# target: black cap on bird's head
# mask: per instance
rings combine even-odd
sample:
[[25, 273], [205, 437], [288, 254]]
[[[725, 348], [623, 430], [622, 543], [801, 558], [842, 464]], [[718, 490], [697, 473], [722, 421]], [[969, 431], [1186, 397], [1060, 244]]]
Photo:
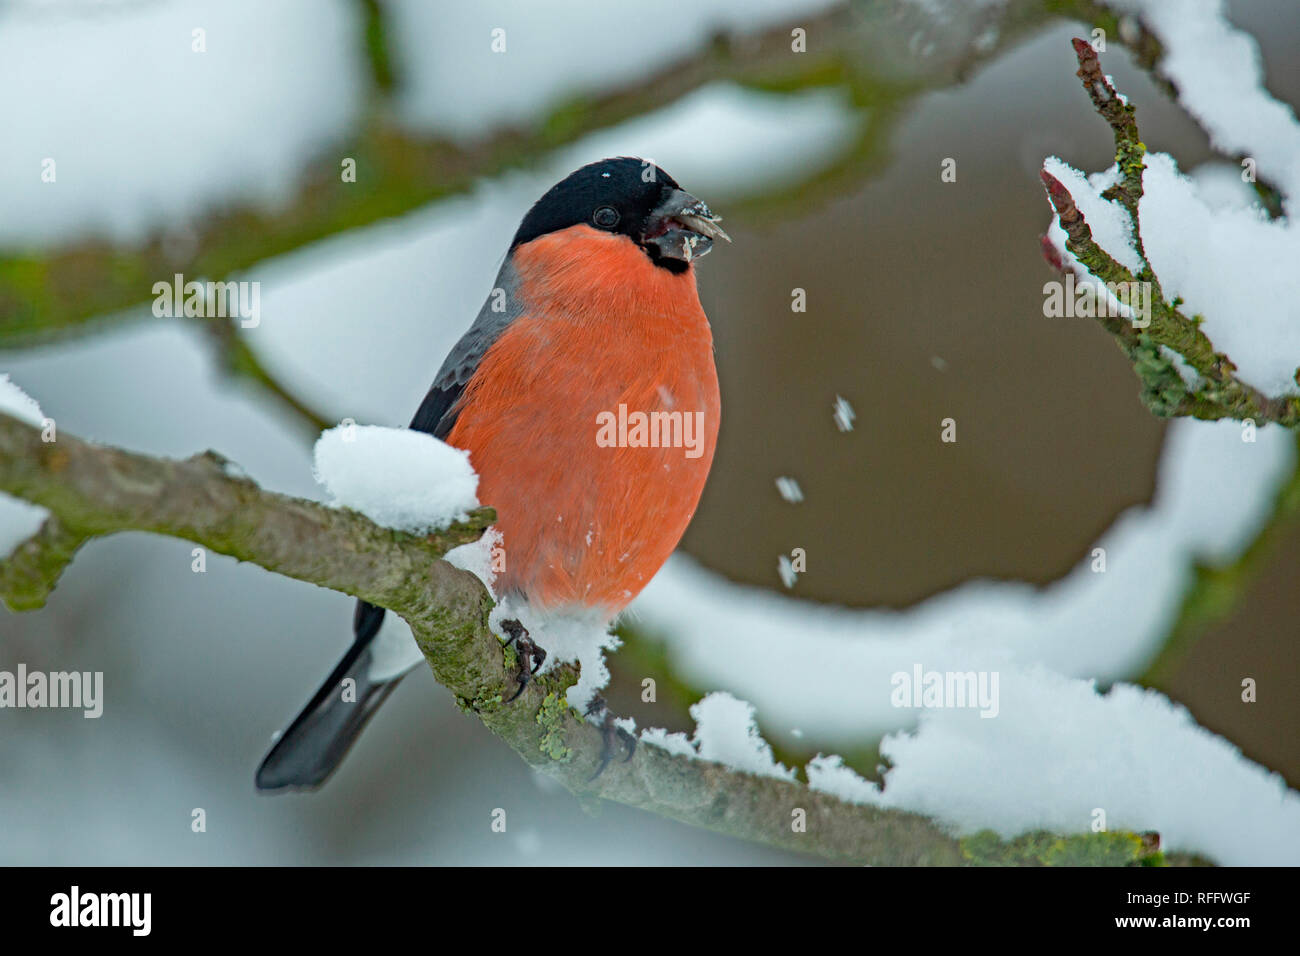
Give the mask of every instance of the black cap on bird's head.
[[655, 264], [676, 272], [684, 272], [693, 259], [709, 252], [716, 237], [731, 241], [705, 203], [681, 189], [673, 178], [651, 162], [631, 156], [598, 161], [575, 171], [543, 195], [525, 216], [512, 242], [511, 250], [541, 236], [579, 225], [626, 236], [643, 249]]

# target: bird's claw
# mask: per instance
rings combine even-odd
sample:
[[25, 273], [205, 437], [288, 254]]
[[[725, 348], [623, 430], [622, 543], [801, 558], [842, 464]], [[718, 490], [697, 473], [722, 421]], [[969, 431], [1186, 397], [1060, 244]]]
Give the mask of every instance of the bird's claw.
[[593, 781], [601, 775], [611, 761], [617, 745], [621, 744], [627, 752], [622, 762], [631, 761], [636, 749], [636, 738], [623, 728], [617, 725], [613, 714], [608, 708], [604, 698], [596, 694], [585, 709], [585, 716], [592, 717], [603, 714], [599, 724], [602, 734], [602, 749], [599, 764], [588, 782]]
[[509, 636], [504, 646], [515, 645], [519, 660], [520, 668], [516, 678], [518, 685], [516, 692], [504, 702], [511, 703], [520, 696], [544, 662], [547, 655], [545, 650], [532, 641], [526, 628], [516, 618], [501, 622], [501, 628]]

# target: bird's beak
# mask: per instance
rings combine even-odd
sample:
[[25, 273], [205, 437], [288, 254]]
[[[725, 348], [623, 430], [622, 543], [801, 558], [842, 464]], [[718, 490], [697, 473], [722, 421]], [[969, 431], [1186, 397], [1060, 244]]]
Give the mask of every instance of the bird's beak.
[[713, 213], [703, 201], [684, 191], [675, 188], [647, 219], [643, 243], [656, 247], [661, 257], [680, 260], [689, 263], [692, 259], [705, 255], [711, 250], [714, 240], [720, 238], [730, 243], [730, 238], [718, 223], [722, 220]]

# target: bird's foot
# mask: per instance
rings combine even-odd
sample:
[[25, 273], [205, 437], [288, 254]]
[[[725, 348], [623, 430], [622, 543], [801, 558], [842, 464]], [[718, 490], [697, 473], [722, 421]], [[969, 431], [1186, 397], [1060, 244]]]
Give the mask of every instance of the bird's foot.
[[597, 694], [590, 701], [585, 712], [586, 716], [598, 718], [603, 740], [600, 761], [596, 770], [588, 781], [594, 780], [601, 775], [612, 759], [616, 749], [621, 745], [627, 752], [622, 762], [630, 761], [635, 753], [636, 745], [636, 738], [626, 730], [616, 724], [614, 716], [601, 695]]
[[513, 619], [501, 622], [501, 628], [508, 636], [505, 646], [514, 644], [519, 660], [519, 671], [516, 677], [518, 687], [514, 694], [505, 702], [510, 703], [520, 696], [546, 659], [547, 652], [530, 639], [529, 633], [519, 620]]

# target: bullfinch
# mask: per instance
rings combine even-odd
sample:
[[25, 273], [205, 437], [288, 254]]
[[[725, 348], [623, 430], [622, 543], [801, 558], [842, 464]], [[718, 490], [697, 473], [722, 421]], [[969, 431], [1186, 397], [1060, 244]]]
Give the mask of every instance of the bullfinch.
[[[708, 207], [650, 161], [625, 156], [583, 166], [546, 192], [522, 218], [487, 302], [442, 365], [410, 425], [467, 452], [480, 478], [478, 499], [495, 508], [505, 562], [494, 583], [498, 596], [543, 612], [580, 612], [608, 623], [640, 592], [678, 544], [697, 506], [713, 459], [719, 425], [720, 399], [710, 326], [697, 295], [694, 261], [727, 236]], [[360, 601], [353, 616], [354, 643], [299, 715], [276, 742], [257, 771], [256, 786], [263, 791], [317, 787], [334, 771], [366, 723], [408, 669], [422, 659], [408, 635], [386, 628], [408, 647], [389, 647], [380, 635], [385, 609]], [[517, 696], [545, 656], [517, 619], [499, 625], [520, 656]]]

